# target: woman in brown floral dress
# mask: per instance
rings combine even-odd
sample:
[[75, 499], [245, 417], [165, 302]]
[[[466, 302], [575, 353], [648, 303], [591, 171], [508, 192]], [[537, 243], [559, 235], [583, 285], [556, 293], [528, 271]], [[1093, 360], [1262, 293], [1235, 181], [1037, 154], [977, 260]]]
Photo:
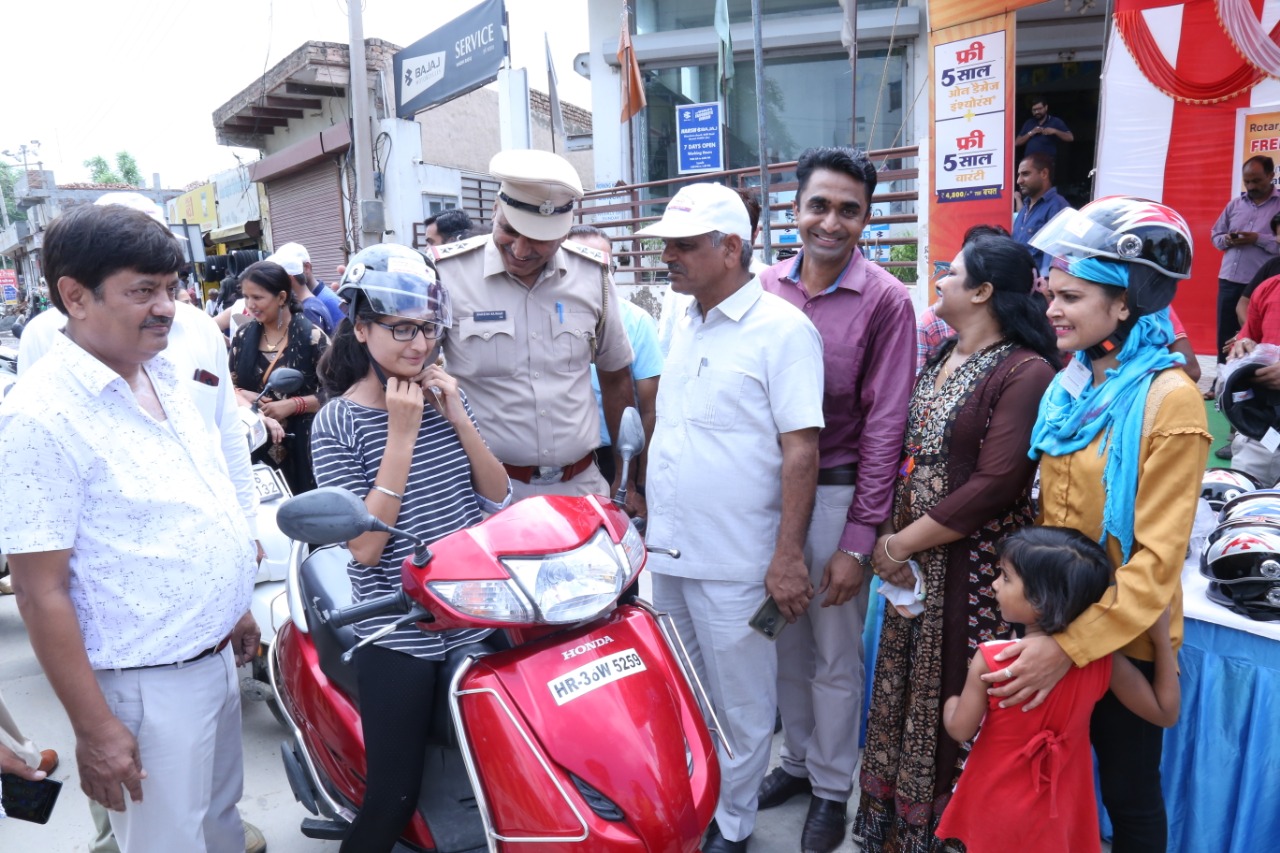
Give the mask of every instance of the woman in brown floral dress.
[[983, 235], [968, 241], [938, 285], [937, 314], [958, 333], [921, 372], [912, 396], [902, 466], [897, 483], [893, 513], [874, 549], [872, 568], [886, 581], [910, 589], [915, 582], [908, 561], [917, 562], [925, 584], [924, 612], [911, 619], [886, 606], [875, 670], [860, 783], [862, 792], [852, 834], [865, 850], [917, 853], [950, 849], [933, 835], [967, 754], [967, 745], [952, 741], [941, 725], [942, 699], [961, 692], [970, 658], [979, 643], [1008, 635], [1009, 626], [1000, 620], [990, 582], [995, 578], [995, 544], [1006, 535], [1034, 521], [1029, 492], [1035, 465], [1027, 453], [1040, 399], [1059, 365], [1054, 334], [1044, 314], [1044, 300], [1033, 292], [1034, 268], [1028, 250], [1008, 237]]

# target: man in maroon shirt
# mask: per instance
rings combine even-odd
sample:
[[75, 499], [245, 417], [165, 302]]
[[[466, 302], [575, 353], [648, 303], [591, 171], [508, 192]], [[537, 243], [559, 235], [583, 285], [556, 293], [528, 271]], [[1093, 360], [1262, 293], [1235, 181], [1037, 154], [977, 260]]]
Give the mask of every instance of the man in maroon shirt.
[[793, 206], [803, 248], [797, 257], [780, 262], [761, 274], [762, 286], [800, 308], [817, 328], [823, 340], [825, 382], [817, 495], [805, 553], [816, 594], [804, 615], [778, 638], [778, 701], [784, 729], [781, 763], [765, 780], [759, 791], [761, 809], [773, 807], [800, 793], [813, 792], [801, 842], [803, 850], [828, 853], [843, 840], [847, 800], [852, 792], [864, 696], [863, 625], [868, 603], [866, 571], [878, 526], [887, 519], [902, 448], [909, 398], [914, 379], [915, 319], [908, 293], [894, 277], [864, 258], [856, 245], [869, 219], [877, 175], [864, 152], [850, 148], [816, 148], [804, 152], [797, 166], [798, 192]]

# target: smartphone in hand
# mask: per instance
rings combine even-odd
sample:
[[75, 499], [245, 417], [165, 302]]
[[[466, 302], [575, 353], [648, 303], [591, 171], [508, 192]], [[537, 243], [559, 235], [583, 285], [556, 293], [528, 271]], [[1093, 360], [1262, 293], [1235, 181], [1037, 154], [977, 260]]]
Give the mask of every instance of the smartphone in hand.
[[773, 597], [769, 595], [748, 622], [749, 626], [771, 641], [775, 641], [778, 636], [788, 623], [781, 613], [780, 609]]
[[49, 819], [62, 787], [62, 783], [48, 778], [37, 781], [28, 780], [14, 774], [0, 774], [0, 804], [8, 817], [45, 825]]

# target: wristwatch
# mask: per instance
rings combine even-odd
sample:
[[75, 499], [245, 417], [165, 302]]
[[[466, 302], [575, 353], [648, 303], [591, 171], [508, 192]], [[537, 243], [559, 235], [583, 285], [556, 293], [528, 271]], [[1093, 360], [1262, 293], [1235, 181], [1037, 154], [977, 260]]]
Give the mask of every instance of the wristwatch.
[[869, 566], [871, 563], [871, 559], [870, 555], [857, 552], [842, 548], [838, 548], [840, 552], [853, 558], [861, 564], [864, 568]]

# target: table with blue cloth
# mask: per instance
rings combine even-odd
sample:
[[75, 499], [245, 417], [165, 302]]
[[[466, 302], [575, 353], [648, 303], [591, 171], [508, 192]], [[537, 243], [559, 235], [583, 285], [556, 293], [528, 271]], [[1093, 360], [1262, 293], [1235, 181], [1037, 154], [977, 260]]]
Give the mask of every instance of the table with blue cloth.
[[1179, 722], [1166, 732], [1161, 772], [1169, 823], [1169, 851], [1239, 853], [1277, 849], [1280, 844], [1280, 642], [1280, 622], [1260, 622], [1238, 615], [1206, 598], [1207, 581], [1198, 573], [1199, 556], [1188, 562], [1183, 574], [1184, 640], [1179, 656], [1182, 698]]

